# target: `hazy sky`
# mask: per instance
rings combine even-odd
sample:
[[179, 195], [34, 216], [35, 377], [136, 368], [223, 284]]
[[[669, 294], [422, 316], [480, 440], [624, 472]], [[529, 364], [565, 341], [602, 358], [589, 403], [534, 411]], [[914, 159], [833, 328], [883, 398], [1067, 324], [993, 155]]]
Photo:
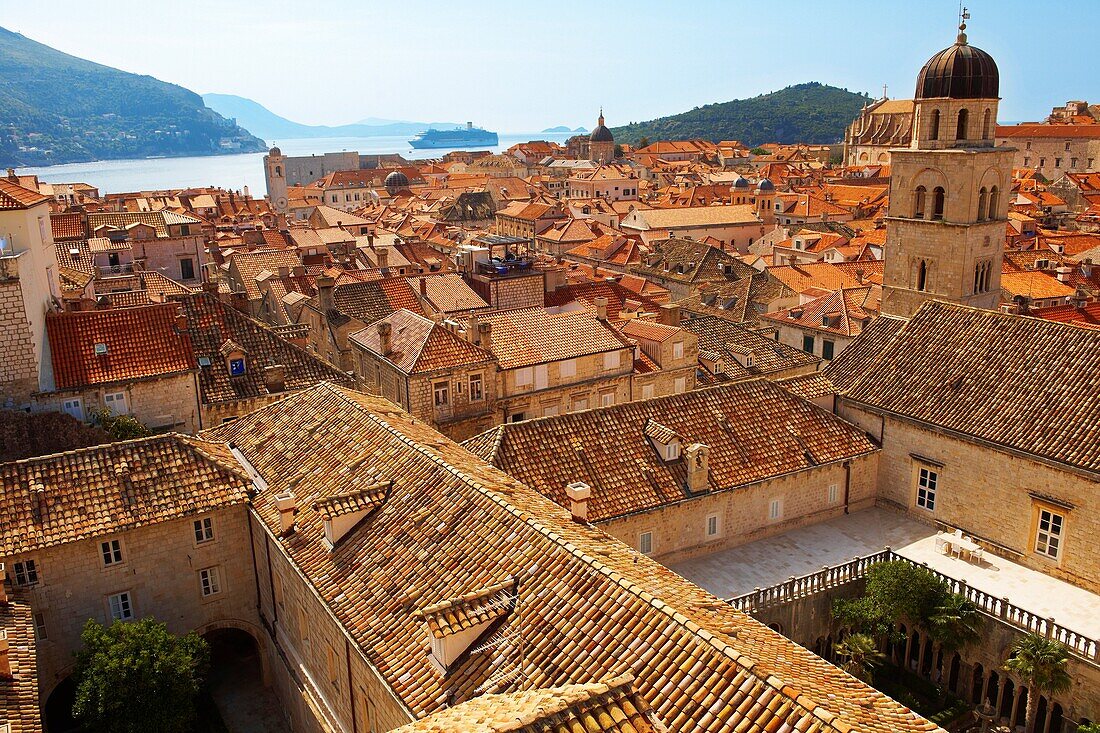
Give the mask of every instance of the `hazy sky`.
[[[712, 102], [752, 96], [799, 82], [818, 81], [878, 95], [887, 83], [890, 96], [911, 97], [917, 72], [928, 57], [955, 40], [958, 0], [737, 2], [717, 0], [550, 1], [422, 0], [294, 2], [118, 0], [51, 0], [47, 3], [0, 0], [0, 25], [71, 54], [182, 85], [198, 92], [230, 93], [252, 98], [280, 115], [308, 124], [342, 124], [370, 116], [426, 121], [473, 121], [492, 130], [527, 132], [558, 124], [591, 127], [602, 103], [610, 125], [652, 118]], [[993, 54], [1001, 71], [1001, 121], [1037, 120], [1070, 98], [1100, 102], [1096, 71], [1100, 56], [1094, 33], [1100, 25], [1100, 1], [970, 0], [969, 41]]]

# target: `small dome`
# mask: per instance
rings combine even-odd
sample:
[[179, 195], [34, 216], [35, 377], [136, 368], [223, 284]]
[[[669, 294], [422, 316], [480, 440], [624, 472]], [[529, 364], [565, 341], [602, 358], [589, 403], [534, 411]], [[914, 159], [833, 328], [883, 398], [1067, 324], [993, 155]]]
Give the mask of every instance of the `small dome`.
[[756, 191], [774, 191], [774, 184], [768, 178], [764, 178], [759, 181]]
[[400, 190], [409, 187], [409, 181], [406, 175], [399, 170], [395, 170], [389, 174], [388, 174], [384, 180], [384, 184], [387, 190]]
[[590, 142], [613, 142], [614, 140], [612, 133], [606, 126], [600, 124], [591, 131], [590, 138]]
[[273, 157], [282, 156], [281, 149], [276, 146], [271, 148], [268, 154]]
[[741, 189], [750, 187], [749, 181], [742, 176], [739, 176], [732, 184], [733, 188]]
[[997, 65], [987, 52], [967, 44], [964, 23], [955, 44], [937, 53], [924, 66], [917, 77], [915, 99], [943, 98], [962, 99], [994, 99], [999, 97], [999, 74]]

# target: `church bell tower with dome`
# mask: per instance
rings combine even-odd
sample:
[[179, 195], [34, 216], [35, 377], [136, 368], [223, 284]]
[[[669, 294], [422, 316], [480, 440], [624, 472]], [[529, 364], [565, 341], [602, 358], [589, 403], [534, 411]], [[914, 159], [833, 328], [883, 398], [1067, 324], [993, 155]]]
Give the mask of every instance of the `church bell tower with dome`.
[[269, 152], [264, 158], [266, 184], [269, 201], [272, 208], [276, 213], [285, 214], [288, 208], [288, 188], [285, 164], [285, 158], [278, 147], [272, 147]]
[[969, 44], [962, 22], [955, 44], [932, 56], [918, 74], [910, 146], [891, 150], [891, 177], [882, 304], [881, 312], [909, 318], [926, 300], [937, 299], [990, 309], [999, 307], [1000, 279], [1014, 149], [994, 146], [999, 94], [999, 73], [991, 55]]
[[610, 163], [614, 158], [614, 139], [610, 130], [605, 126], [603, 112], [601, 107], [597, 125], [590, 134], [589, 143], [589, 155], [591, 160], [601, 164]]

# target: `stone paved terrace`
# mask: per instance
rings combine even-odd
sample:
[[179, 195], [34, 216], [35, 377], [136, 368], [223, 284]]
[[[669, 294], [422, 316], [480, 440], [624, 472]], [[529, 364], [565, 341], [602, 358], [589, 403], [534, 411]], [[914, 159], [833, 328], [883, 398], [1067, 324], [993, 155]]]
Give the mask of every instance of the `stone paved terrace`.
[[672, 565], [671, 569], [719, 597], [729, 598], [780, 583], [792, 576], [799, 576], [877, 552], [888, 545], [897, 553], [999, 598], [1006, 597], [1014, 604], [1046, 618], [1053, 617], [1058, 624], [1095, 639], [1100, 637], [1100, 596], [986, 552], [981, 564], [941, 554], [935, 550], [935, 529], [894, 512], [874, 508]]

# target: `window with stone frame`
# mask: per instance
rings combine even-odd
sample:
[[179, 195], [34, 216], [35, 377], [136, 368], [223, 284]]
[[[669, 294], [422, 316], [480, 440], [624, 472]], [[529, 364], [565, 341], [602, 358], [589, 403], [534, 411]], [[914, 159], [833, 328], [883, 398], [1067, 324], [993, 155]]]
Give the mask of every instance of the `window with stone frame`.
[[213, 541], [214, 537], [213, 521], [211, 517], [202, 517], [204, 518], [194, 520], [193, 524], [194, 534], [196, 544], [200, 544]]
[[931, 466], [920, 465], [917, 471], [917, 482], [916, 505], [931, 512], [935, 510], [939, 476], [937, 469]]
[[123, 561], [123, 555], [120, 540], [115, 539], [100, 542], [100, 549], [102, 561], [105, 567], [121, 564]]
[[39, 581], [38, 571], [35, 560], [30, 559], [14, 563], [14, 582], [16, 586], [26, 587], [36, 585]]
[[108, 607], [112, 619], [125, 621], [134, 619], [132, 599], [129, 591], [126, 591], [108, 596]]
[[1050, 507], [1040, 506], [1038, 510], [1038, 518], [1035, 533], [1035, 553], [1057, 560], [1061, 554], [1065, 523], [1065, 515]]
[[469, 401], [481, 401], [484, 399], [483, 380], [483, 375], [479, 373], [470, 375], [469, 380]]
[[442, 382], [437, 382], [433, 384], [433, 402], [436, 407], [443, 407], [449, 405], [449, 386], [448, 382], [444, 381]]

